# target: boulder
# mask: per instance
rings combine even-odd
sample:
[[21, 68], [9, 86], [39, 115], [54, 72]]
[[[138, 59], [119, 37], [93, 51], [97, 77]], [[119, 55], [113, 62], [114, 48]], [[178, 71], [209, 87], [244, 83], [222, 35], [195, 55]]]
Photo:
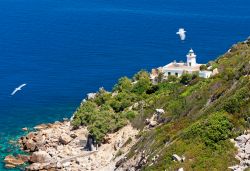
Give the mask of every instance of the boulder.
[[17, 166], [10, 164], [5, 164], [5, 168], [10, 169], [15, 168]]
[[236, 136], [235, 141], [236, 141], [240, 143], [244, 143], [248, 140], [245, 138], [245, 135], [242, 135], [237, 137]]
[[156, 109], [156, 114], [161, 115], [159, 114], [164, 114], [165, 113], [164, 109]]
[[65, 133], [63, 133], [59, 138], [59, 142], [63, 144], [64, 145], [65, 145], [72, 141], [72, 138], [68, 135]]
[[16, 157], [16, 158], [21, 160], [25, 162], [28, 162], [30, 160], [30, 156], [26, 155], [24, 155], [18, 154]]
[[24, 146], [24, 150], [29, 150], [27, 151], [34, 152], [35, 151], [37, 147], [36, 148], [36, 144], [32, 139], [28, 139], [25, 143]]
[[93, 99], [96, 97], [96, 93], [89, 93], [88, 92], [87, 97], [88, 100]]
[[33, 139], [35, 137], [35, 133], [34, 132], [30, 132], [26, 137], [28, 138], [26, 139]]
[[178, 171], [184, 171], [184, 169], [183, 168], [179, 168]]
[[157, 125], [157, 121], [150, 121], [149, 126], [151, 127], [155, 127]]
[[70, 137], [74, 139], [79, 135], [72, 133], [74, 134], [70, 134]]
[[28, 129], [29, 128], [25, 127], [21, 129], [24, 131], [28, 131]]
[[172, 156], [173, 160], [178, 161], [178, 162], [182, 161], [182, 158], [176, 154], [173, 154]]
[[11, 155], [9, 155], [5, 157], [4, 161], [6, 165], [6, 167], [15, 167], [21, 165], [25, 163], [24, 161], [15, 157]]
[[31, 162], [36, 163], [49, 163], [51, 161], [51, 157], [47, 152], [43, 151], [36, 151], [38, 152], [34, 152], [31, 157], [30, 160]]
[[246, 144], [245, 148], [245, 152], [248, 154], [250, 154], [250, 144], [248, 144], [250, 143]]
[[70, 162], [66, 162], [61, 165], [64, 167], [69, 167], [71, 163]]
[[212, 72], [212, 74], [213, 76], [219, 74], [218, 68], [215, 68]]
[[148, 125], [150, 123], [150, 119], [146, 118], [145, 123], [146, 124]]
[[25, 170], [30, 171], [39, 171], [45, 169], [46, 165], [47, 164], [41, 163], [34, 163], [32, 164], [28, 166], [27, 166]]

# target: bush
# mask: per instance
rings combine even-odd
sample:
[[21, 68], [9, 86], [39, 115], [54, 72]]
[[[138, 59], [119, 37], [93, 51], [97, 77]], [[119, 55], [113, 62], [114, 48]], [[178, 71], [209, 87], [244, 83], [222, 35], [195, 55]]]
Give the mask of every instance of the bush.
[[234, 113], [240, 112], [241, 107], [245, 101], [246, 98], [249, 98], [250, 94], [249, 89], [250, 88], [244, 87], [242, 88], [235, 93], [235, 94], [225, 101], [223, 108], [223, 109], [229, 113], [233, 114]]
[[137, 94], [142, 94], [144, 93], [151, 88], [151, 82], [149, 78], [141, 78], [141, 79], [137, 81], [137, 82], [134, 86], [132, 90], [132, 92], [133, 92]]
[[206, 145], [211, 147], [216, 148], [219, 142], [227, 139], [231, 137], [232, 134], [231, 131], [233, 127], [233, 126], [230, 122], [225, 113], [221, 112], [217, 112], [208, 117], [208, 119], [201, 121], [198, 122], [194, 124], [190, 127], [188, 129], [184, 135], [184, 139], [193, 139], [198, 137], [202, 139]]
[[133, 80], [136, 81], [140, 80], [141, 79], [150, 79], [149, 73], [147, 71], [143, 70], [140, 71], [133, 76]]
[[201, 65], [200, 68], [201, 71], [207, 70], [207, 66], [205, 65]]
[[180, 80], [180, 84], [181, 83], [185, 85], [188, 85], [195, 77], [195, 75], [190, 74], [186, 73], [182, 75]]
[[174, 75], [170, 75], [167, 77], [167, 81], [170, 82], [176, 82], [178, 79], [179, 78]]
[[120, 92], [125, 91], [130, 92], [132, 89], [132, 81], [127, 77], [123, 77], [119, 79], [117, 84], [114, 86], [113, 91], [117, 91]]

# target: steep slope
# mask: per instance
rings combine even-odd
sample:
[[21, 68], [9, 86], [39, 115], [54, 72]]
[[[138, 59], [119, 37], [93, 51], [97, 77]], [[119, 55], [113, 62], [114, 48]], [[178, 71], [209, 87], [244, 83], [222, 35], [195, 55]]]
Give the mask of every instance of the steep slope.
[[[234, 45], [227, 53], [216, 60], [208, 63], [212, 71], [217, 68], [219, 73], [208, 79], [204, 79], [200, 78], [195, 75], [184, 75], [180, 78], [172, 77], [166, 81], [161, 81], [156, 85], [151, 84], [148, 73], [144, 71], [137, 73], [132, 80], [124, 77], [119, 80], [112, 92], [108, 92], [102, 89], [92, 98], [83, 103], [76, 112], [72, 123], [76, 128], [81, 125], [87, 126], [91, 136], [100, 146], [104, 140], [107, 133], [115, 132], [128, 123], [131, 122], [133, 126], [141, 130], [138, 136], [138, 141], [132, 148], [128, 154], [117, 163], [117, 169], [124, 170], [133, 168], [136, 170], [176, 170], [180, 168], [184, 168], [184, 170], [227, 170], [229, 166], [239, 163], [235, 158], [236, 150], [233, 143], [230, 142], [230, 138], [234, 138], [248, 128], [249, 124], [248, 122], [250, 114], [250, 40], [244, 42]], [[165, 112], [157, 116], [153, 125], [149, 126], [145, 120], [151, 118], [155, 114], [155, 109], [164, 109]], [[173, 153], [184, 157], [183, 161], [177, 162], [173, 160]]]

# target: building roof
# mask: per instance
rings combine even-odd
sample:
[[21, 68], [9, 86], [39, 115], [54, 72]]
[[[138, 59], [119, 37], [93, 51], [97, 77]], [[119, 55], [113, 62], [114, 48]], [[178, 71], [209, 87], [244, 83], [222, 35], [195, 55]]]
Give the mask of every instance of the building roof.
[[163, 72], [165, 71], [169, 71], [173, 70], [174, 71], [178, 70], [193, 71], [200, 71], [200, 66], [203, 64], [197, 64], [194, 66], [189, 66], [185, 64], [187, 63], [180, 63], [172, 62], [162, 68]]

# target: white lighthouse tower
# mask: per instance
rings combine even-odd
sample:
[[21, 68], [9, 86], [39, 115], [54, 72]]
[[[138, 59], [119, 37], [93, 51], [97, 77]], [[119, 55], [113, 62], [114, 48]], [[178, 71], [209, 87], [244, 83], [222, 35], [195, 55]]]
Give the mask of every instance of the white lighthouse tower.
[[193, 50], [194, 49], [190, 49], [188, 54], [186, 55], [187, 59], [187, 66], [191, 67], [196, 66], [197, 62], [196, 64], [196, 55]]

